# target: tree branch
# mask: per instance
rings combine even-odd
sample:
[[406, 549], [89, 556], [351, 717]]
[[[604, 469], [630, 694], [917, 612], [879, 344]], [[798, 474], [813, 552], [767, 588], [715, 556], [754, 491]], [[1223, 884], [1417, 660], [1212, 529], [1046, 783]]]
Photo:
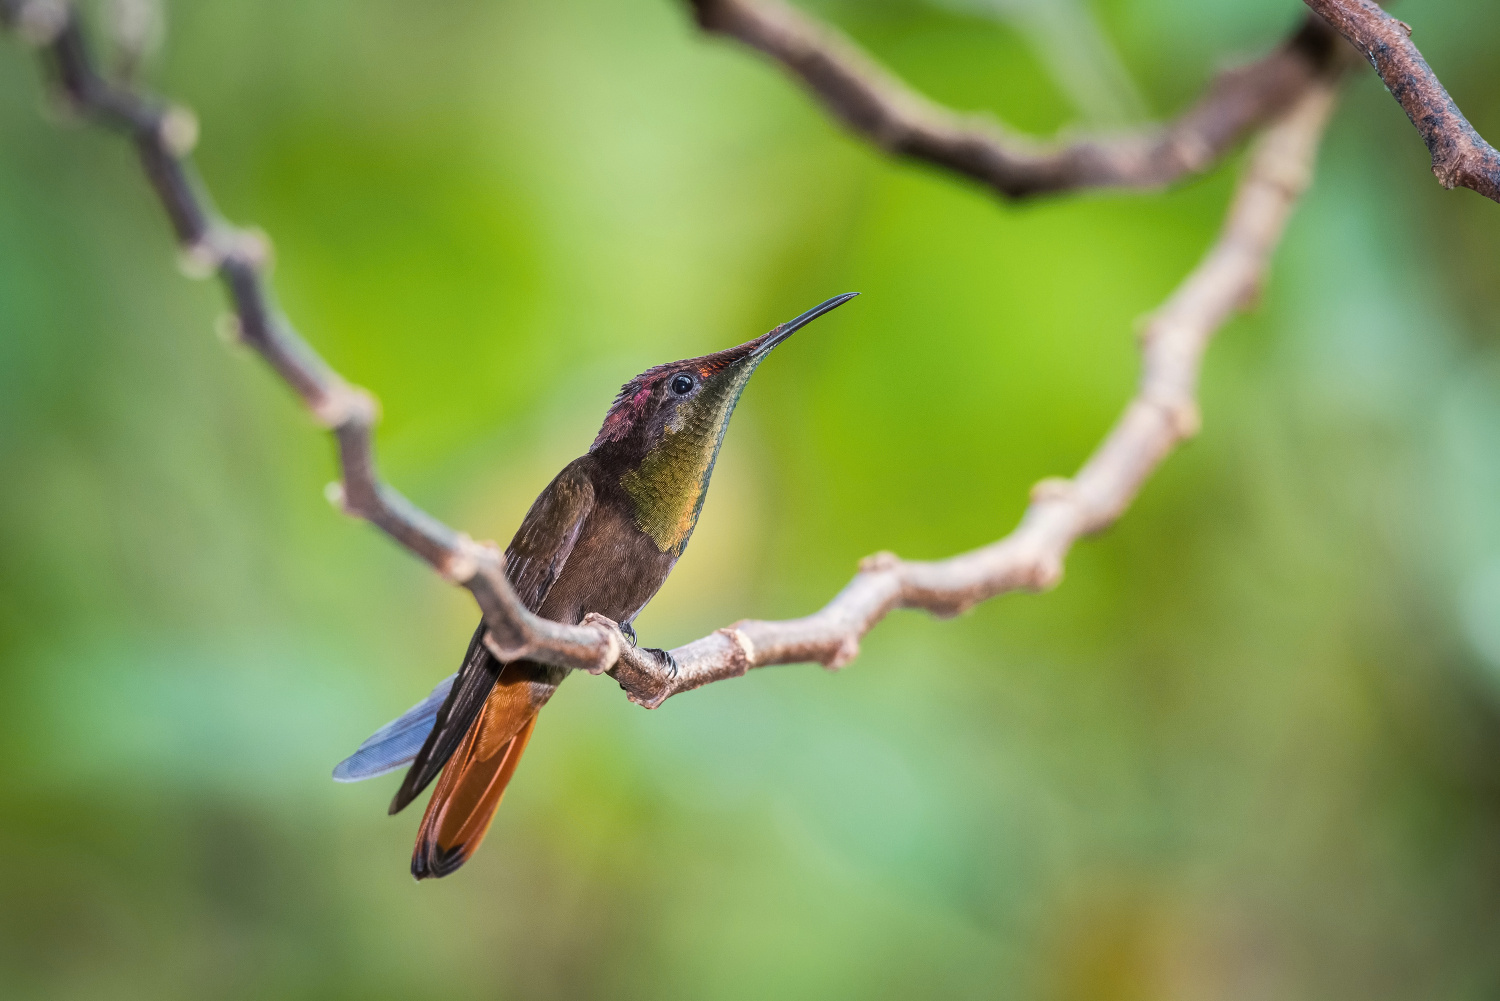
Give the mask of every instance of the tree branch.
[[346, 382], [298, 335], [276, 305], [265, 278], [271, 251], [264, 235], [232, 227], [222, 219], [187, 159], [197, 135], [196, 121], [187, 109], [169, 106], [105, 79], [94, 67], [75, 7], [60, 0], [0, 0], [0, 19], [42, 50], [57, 85], [79, 114], [132, 137], [146, 173], [169, 218], [183, 254], [184, 271], [197, 278], [217, 273], [232, 303], [236, 337], [259, 353], [336, 439], [342, 480], [330, 493], [344, 511], [367, 520], [450, 579], [472, 591], [498, 647], [514, 658], [523, 655], [554, 664], [600, 672], [611, 664], [620, 639], [606, 628], [563, 625], [533, 615], [518, 599], [505, 578], [503, 554], [492, 544], [481, 545], [428, 515], [380, 479], [374, 459], [373, 434], [379, 407], [371, 394]]
[[1370, 0], [1305, 0], [1306, 4], [1364, 54], [1413, 123], [1431, 153], [1433, 172], [1445, 188], [1466, 187], [1500, 203], [1500, 153], [1482, 138], [1463, 115], [1410, 38], [1411, 27], [1389, 15]]
[[1308, 77], [1301, 94], [1261, 140], [1241, 182], [1222, 234], [1207, 256], [1152, 319], [1143, 334], [1144, 370], [1139, 390], [1110, 434], [1073, 479], [1040, 482], [1018, 529], [990, 546], [938, 562], [907, 562], [885, 553], [868, 558], [852, 581], [823, 609], [805, 618], [779, 622], [746, 620], [672, 651], [664, 660], [629, 644], [613, 621], [592, 615], [576, 627], [541, 619], [522, 607], [505, 579], [502, 555], [493, 544], [478, 544], [423, 512], [379, 479], [374, 465], [372, 431], [378, 409], [371, 395], [345, 382], [299, 337], [274, 304], [263, 274], [270, 254], [264, 237], [230, 227], [219, 216], [186, 159], [197, 129], [190, 112], [162, 105], [102, 78], [91, 63], [74, 9], [60, 0], [0, 0], [0, 18], [44, 49], [58, 83], [81, 113], [131, 136], [182, 245], [189, 273], [218, 273], [233, 303], [238, 335], [266, 359], [337, 439], [342, 478], [334, 497], [347, 512], [365, 518], [476, 597], [490, 631], [485, 640], [501, 659], [530, 658], [559, 666], [611, 673], [633, 701], [653, 708], [675, 694], [768, 665], [814, 661], [836, 669], [855, 658], [862, 637], [894, 608], [919, 608], [947, 617], [1009, 590], [1050, 588], [1060, 580], [1065, 556], [1077, 538], [1110, 525], [1128, 507], [1147, 478], [1179, 441], [1196, 433], [1199, 418], [1195, 398], [1201, 356], [1212, 334], [1255, 293], [1298, 195], [1308, 184], [1317, 143], [1335, 98], [1332, 80]]
[[851, 130], [892, 155], [929, 162], [976, 180], [1010, 200], [1086, 188], [1158, 189], [1209, 169], [1248, 135], [1291, 105], [1312, 82], [1339, 70], [1338, 38], [1321, 19], [1310, 15], [1280, 47], [1254, 63], [1220, 73], [1202, 98], [1173, 123], [1141, 134], [1082, 139], [1067, 144], [1045, 145], [1011, 134], [986, 117], [957, 114], [926, 99], [882, 68], [842, 34], [778, 0], [688, 0], [702, 29], [732, 37], [778, 61]]
[[1298, 196], [1309, 185], [1317, 146], [1336, 97], [1333, 82], [1315, 84], [1260, 140], [1242, 179], [1221, 234], [1202, 262], [1152, 317], [1142, 336], [1144, 370], [1137, 394], [1104, 441], [1073, 479], [1045, 479], [1033, 489], [1031, 503], [1016, 531], [989, 546], [939, 562], [905, 562], [886, 552], [866, 559], [852, 581], [823, 609], [803, 619], [775, 622], [747, 620], [670, 652], [676, 666], [665, 670], [641, 651], [625, 650], [615, 673], [633, 699], [653, 708], [672, 695], [767, 665], [815, 661], [829, 668], [841, 668], [857, 655], [861, 638], [894, 608], [917, 608], [948, 617], [1009, 590], [1050, 588], [1061, 580], [1064, 559], [1076, 539], [1112, 525], [1134, 499], [1144, 482], [1178, 443], [1198, 432], [1196, 391], [1202, 355], [1214, 333], [1256, 294]]

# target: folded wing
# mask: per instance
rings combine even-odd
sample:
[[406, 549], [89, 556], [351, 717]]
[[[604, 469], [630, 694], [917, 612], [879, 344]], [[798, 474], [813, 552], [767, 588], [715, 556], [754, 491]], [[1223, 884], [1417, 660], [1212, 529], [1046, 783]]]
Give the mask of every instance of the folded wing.
[[[538, 611], [565, 564], [594, 505], [593, 485], [581, 458], [565, 467], [533, 504], [506, 553], [507, 577], [521, 600], [531, 611]], [[481, 717], [495, 688], [504, 666], [483, 645], [485, 627], [482, 621], [475, 633], [462, 666], [406, 776], [391, 803], [390, 813], [396, 813], [412, 801], [442, 770]], [[564, 674], [532, 664], [523, 669], [518, 661], [512, 674], [518, 683], [541, 681], [546, 693], [525, 713], [518, 702], [513, 708], [516, 717], [492, 721], [485, 727], [492, 741], [501, 735], [507, 742], [519, 732]], [[448, 782], [433, 796], [447, 795]]]
[[427, 697], [394, 720], [382, 727], [364, 741], [354, 753], [345, 759], [333, 770], [332, 777], [337, 782], [356, 782], [386, 774], [408, 764], [414, 759], [433, 727], [434, 721], [456, 678], [454, 673], [440, 682]]

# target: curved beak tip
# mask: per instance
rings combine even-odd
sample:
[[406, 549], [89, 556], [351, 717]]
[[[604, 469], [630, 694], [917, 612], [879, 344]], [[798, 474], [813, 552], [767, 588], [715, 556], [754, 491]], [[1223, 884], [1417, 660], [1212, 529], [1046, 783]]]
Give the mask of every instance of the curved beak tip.
[[781, 343], [797, 330], [821, 316], [854, 298], [861, 293], [851, 292], [833, 297], [781, 325], [766, 335], [764, 342], [755, 354], [762, 355]]

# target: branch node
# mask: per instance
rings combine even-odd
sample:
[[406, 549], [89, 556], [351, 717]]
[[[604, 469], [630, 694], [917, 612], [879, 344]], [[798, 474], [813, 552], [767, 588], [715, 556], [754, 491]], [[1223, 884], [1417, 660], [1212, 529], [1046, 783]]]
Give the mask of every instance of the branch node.
[[841, 640], [837, 646], [826, 658], [821, 661], [823, 667], [831, 671], [837, 671], [852, 662], [858, 656], [860, 649], [860, 643], [858, 635], [853, 633], [847, 633]]
[[1171, 149], [1177, 160], [1186, 173], [1195, 174], [1205, 170], [1214, 162], [1216, 152], [1212, 144], [1201, 133], [1179, 133], [1171, 141]]
[[1199, 409], [1199, 402], [1189, 396], [1153, 396], [1148, 394], [1141, 399], [1158, 410], [1167, 421], [1167, 425], [1179, 441], [1186, 441], [1197, 436], [1203, 428], [1203, 411]]
[[460, 585], [468, 584], [478, 574], [481, 562], [486, 556], [485, 547], [472, 539], [467, 533], [458, 533], [452, 548], [444, 557], [437, 569], [450, 582]]
[[736, 646], [736, 655], [733, 667], [737, 674], [742, 675], [755, 666], [755, 648], [751, 639], [737, 624], [715, 631], [730, 640]]
[[342, 514], [354, 517], [355, 513], [348, 507], [346, 493], [342, 482], [335, 480], [326, 484], [323, 491], [323, 495], [330, 505]]
[[214, 324], [214, 330], [216, 338], [227, 346], [235, 347], [244, 345], [244, 335], [242, 322], [237, 314], [230, 312], [219, 315]]
[[895, 554], [889, 551], [880, 551], [862, 559], [858, 565], [859, 573], [875, 573], [894, 572], [902, 566], [902, 560]]
[[379, 406], [373, 395], [361, 388], [339, 381], [326, 388], [322, 395], [309, 405], [315, 420], [322, 426], [329, 429], [337, 429], [353, 423], [371, 428], [378, 420]]
[[1055, 554], [1039, 552], [1029, 562], [1027, 574], [1027, 586], [1032, 590], [1038, 592], [1050, 591], [1060, 584], [1064, 576], [1064, 567], [1060, 558]]
[[603, 636], [605, 645], [596, 663], [587, 668], [589, 674], [598, 675], [606, 673], [619, 660], [623, 641], [623, 632], [616, 621], [600, 614], [591, 612], [585, 615], [581, 624], [595, 626]]
[[1047, 477], [1034, 484], [1030, 492], [1031, 503], [1038, 504], [1064, 502], [1070, 502], [1075, 499], [1077, 494], [1076, 485], [1073, 480], [1063, 477]]
[[1147, 397], [1147, 401], [1161, 411], [1178, 440], [1188, 440], [1194, 437], [1201, 431], [1202, 421], [1200, 408], [1196, 400], [1189, 398], [1155, 398]]
[[1172, 412], [1174, 427], [1179, 437], [1186, 440], [1196, 437], [1200, 433], [1202, 426], [1202, 417], [1200, 405], [1194, 400], [1186, 400]]
[[501, 645], [490, 630], [486, 630], [482, 640], [486, 648], [499, 662], [506, 663], [523, 659], [535, 650], [534, 644], [527, 642], [513, 648], [508, 648]]
[[181, 273], [190, 279], [199, 280], [207, 279], [215, 274], [224, 261], [225, 255], [219, 241], [211, 231], [199, 239], [181, 247], [178, 257], [178, 266]]
[[30, 0], [21, 4], [15, 16], [16, 32], [23, 41], [35, 47], [43, 47], [55, 41], [66, 27], [70, 16], [68, 5], [62, 0]]
[[180, 105], [172, 105], [161, 117], [157, 126], [158, 136], [164, 148], [173, 156], [179, 158], [185, 157], [196, 147], [200, 134], [200, 125], [197, 116], [187, 107]]
[[274, 260], [274, 249], [268, 234], [257, 226], [233, 230], [222, 253], [224, 259], [233, 259], [260, 273], [264, 273], [270, 270]]

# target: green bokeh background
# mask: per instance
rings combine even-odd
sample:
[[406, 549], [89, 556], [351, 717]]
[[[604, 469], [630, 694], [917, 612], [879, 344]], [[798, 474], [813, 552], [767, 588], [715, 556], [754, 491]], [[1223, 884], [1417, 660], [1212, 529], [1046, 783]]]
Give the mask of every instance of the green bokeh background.
[[[1003, 598], [951, 623], [898, 613], [876, 631], [851, 669], [774, 668], [641, 711], [606, 678], [573, 678], [550, 704], [482, 853], [454, 879], [417, 885], [406, 873], [416, 815], [384, 816], [394, 777], [348, 787], [327, 780], [332, 764], [457, 665], [476, 615], [469, 599], [321, 497], [334, 469], [329, 442], [257, 360], [213, 337], [219, 289], [180, 276], [165, 223], [124, 141], [59, 119], [17, 38], [0, 44], [0, 996], [8, 999], [551, 998], [1484, 999], [1500, 995], [1500, 209], [1434, 184], [1420, 140], [1370, 73], [1355, 78], [1257, 310], [1227, 327], [1206, 362], [1203, 434], [1170, 460], [1118, 527], [1078, 547], [1056, 592]], [[1035, 479], [1074, 471], [1129, 397], [1137, 371], [1132, 325], [1172, 290], [1216, 233], [1239, 161], [1164, 195], [1090, 195], [1012, 207], [930, 169], [892, 163], [847, 137], [777, 72], [737, 46], [700, 38], [674, 0], [177, 1], [150, 79], [201, 117], [200, 166], [226, 213], [273, 235], [279, 297], [309, 341], [384, 403], [379, 445], [388, 477], [448, 522], [503, 541], [553, 472], [586, 447], [617, 385], [647, 365], [740, 342], [838, 291], [865, 295], [792, 341], [756, 376], [733, 423], [693, 547], [638, 627], [649, 645], [671, 646], [739, 617], [795, 616], [823, 602], [872, 550], [932, 558], [979, 545], [1011, 529]], [[845, 0], [816, 7], [929, 95], [1038, 133], [1110, 116], [1060, 86], [1026, 2], [972, 8]], [[1215, 69], [1265, 50], [1301, 16], [1295, 0], [1107, 0], [1085, 8], [1157, 117], [1188, 102]], [[1404, 0], [1398, 10], [1477, 128], [1500, 136], [1500, 8], [1490, 0]]]

